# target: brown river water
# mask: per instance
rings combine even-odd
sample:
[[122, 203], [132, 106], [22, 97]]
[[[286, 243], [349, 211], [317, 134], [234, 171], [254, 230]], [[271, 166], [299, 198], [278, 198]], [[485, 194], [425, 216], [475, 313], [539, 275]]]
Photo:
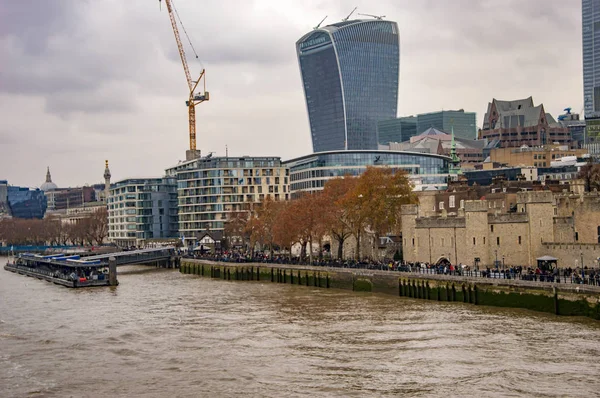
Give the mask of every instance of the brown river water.
[[70, 289], [0, 270], [0, 397], [287, 397], [318, 396], [329, 397], [399, 396], [416, 397], [480, 396], [591, 397], [600, 394], [600, 322], [579, 318], [566, 318], [519, 310], [487, 308], [455, 303], [440, 303], [381, 295], [256, 282], [237, 282], [207, 279], [144, 266], [121, 267], [118, 288]]

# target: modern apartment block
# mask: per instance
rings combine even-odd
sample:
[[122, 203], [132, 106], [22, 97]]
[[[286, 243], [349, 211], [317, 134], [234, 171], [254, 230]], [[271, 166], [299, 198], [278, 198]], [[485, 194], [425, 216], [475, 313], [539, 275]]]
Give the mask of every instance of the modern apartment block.
[[161, 178], [127, 179], [117, 182], [111, 185], [108, 199], [109, 229], [108, 240], [120, 246], [142, 246], [152, 240], [177, 237], [177, 184], [174, 178], [165, 177]]
[[420, 134], [430, 128], [434, 128], [450, 134], [453, 130], [456, 137], [473, 140], [477, 139], [476, 112], [466, 112], [462, 109], [459, 110], [444, 110], [436, 112], [420, 114], [416, 115], [417, 123], [417, 133]]
[[377, 131], [377, 121], [391, 119], [397, 116], [398, 85], [399, 79], [399, 34], [396, 22], [374, 19], [376, 20], [347, 20], [312, 30], [297, 41], [296, 46], [309, 119], [314, 152], [341, 150], [378, 149]]
[[240, 212], [248, 212], [257, 204], [268, 198], [275, 200], [289, 200], [289, 172], [278, 157], [212, 157], [208, 156], [183, 162], [166, 170], [167, 175], [177, 179], [179, 226], [179, 236], [189, 245], [194, 245], [208, 234], [213, 240], [218, 241], [222, 238], [225, 225], [230, 216]]

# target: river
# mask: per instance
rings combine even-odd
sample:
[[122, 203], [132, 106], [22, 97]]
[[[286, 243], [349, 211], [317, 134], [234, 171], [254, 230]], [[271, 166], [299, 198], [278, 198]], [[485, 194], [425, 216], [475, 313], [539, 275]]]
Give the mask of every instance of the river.
[[519, 310], [486, 308], [456, 303], [442, 303], [380, 295], [265, 283], [212, 280], [144, 266], [121, 267], [118, 288], [70, 289], [0, 270], [0, 397], [192, 397], [401, 396], [489, 396], [594, 397], [600, 390], [600, 322], [579, 318], [565, 318]]

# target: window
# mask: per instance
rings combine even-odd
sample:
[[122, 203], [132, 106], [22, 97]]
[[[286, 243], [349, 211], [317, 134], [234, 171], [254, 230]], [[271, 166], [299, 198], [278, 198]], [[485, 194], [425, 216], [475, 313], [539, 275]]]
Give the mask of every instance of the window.
[[449, 198], [449, 208], [455, 208], [455, 196], [453, 195], [452, 194]]
[[522, 237], [520, 236], [518, 236], [518, 244], [521, 245], [522, 243]]
[[575, 241], [578, 241], [579, 239], [579, 237], [578, 232], [575, 232]]
[[499, 247], [500, 243], [500, 237], [497, 237], [497, 244]]
[[494, 231], [494, 226], [492, 225], [490, 227], [491, 229], [492, 234]]
[[464, 200], [460, 200], [460, 208], [463, 209], [464, 209]]
[[477, 238], [473, 237], [473, 245], [476, 245], [476, 239]]
[[412, 245], [414, 246], [415, 245], [415, 241], [413, 237], [412, 239]]
[[483, 242], [484, 246], [486, 242], [486, 238], [484, 237], [483, 237]]
[[442, 201], [443, 202], [439, 202], [439, 210], [444, 210], [444, 202]]

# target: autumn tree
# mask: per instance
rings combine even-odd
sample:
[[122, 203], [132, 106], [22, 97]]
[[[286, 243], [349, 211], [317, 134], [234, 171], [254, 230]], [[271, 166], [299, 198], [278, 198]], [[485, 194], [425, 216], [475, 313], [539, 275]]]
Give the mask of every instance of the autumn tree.
[[277, 221], [273, 227], [273, 234], [274, 242], [283, 249], [289, 251], [289, 257], [291, 260], [291, 250], [293, 246], [301, 241], [299, 227], [301, 214], [298, 212], [294, 202], [282, 202], [282, 204], [277, 219]]
[[236, 242], [240, 242], [244, 245], [248, 245], [250, 240], [249, 234], [246, 228], [250, 212], [246, 211], [238, 211], [240, 212], [229, 213], [227, 221], [224, 227], [224, 236], [226, 240], [229, 247], [233, 247]]
[[355, 189], [357, 178], [350, 176], [332, 179], [325, 184], [323, 192], [324, 200], [322, 214], [324, 223], [328, 226], [331, 237], [337, 241], [338, 246], [337, 257], [343, 259], [343, 249], [345, 241], [352, 235], [353, 231], [350, 225], [346, 207], [342, 205], [346, 196], [350, 192]]
[[309, 261], [312, 262], [313, 243], [317, 242], [321, 246], [323, 236], [327, 233], [329, 229], [324, 216], [325, 212], [327, 198], [320, 192], [315, 192], [304, 194], [292, 202], [292, 210], [296, 215], [294, 221], [299, 240], [305, 250], [308, 246]]
[[374, 245], [378, 241], [380, 236], [392, 232], [397, 232], [401, 230], [400, 207], [404, 204], [416, 203], [416, 197], [412, 190], [412, 185], [405, 171], [395, 171], [386, 167], [367, 167], [366, 171], [358, 178], [356, 184], [352, 190], [348, 191], [340, 201], [346, 212], [346, 219], [356, 238], [357, 244], [357, 259], [360, 259], [360, 250], [361, 238], [367, 227], [374, 237]]
[[600, 191], [600, 164], [595, 164], [590, 162], [583, 166], [582, 166], [578, 174], [577, 178], [583, 180], [585, 184], [585, 189], [587, 192], [591, 192], [595, 189]]
[[250, 236], [250, 246], [253, 253], [257, 244], [261, 246], [261, 249], [269, 247], [270, 256], [272, 256], [274, 241], [273, 232], [273, 228], [277, 221], [278, 214], [282, 206], [280, 201], [275, 201], [268, 195], [265, 200], [261, 201], [254, 209], [247, 223], [246, 224], [244, 232]]

